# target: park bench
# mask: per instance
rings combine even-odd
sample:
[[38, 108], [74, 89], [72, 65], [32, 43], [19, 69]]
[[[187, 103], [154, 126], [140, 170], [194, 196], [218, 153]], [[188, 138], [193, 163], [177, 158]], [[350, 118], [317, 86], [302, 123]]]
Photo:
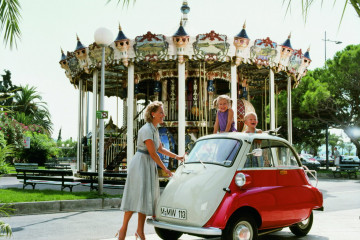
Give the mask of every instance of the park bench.
[[[126, 171], [121, 171], [119, 172], [104, 172], [103, 177], [104, 175], [103, 186], [104, 188], [119, 189], [123, 189], [124, 187], [127, 175]], [[99, 189], [98, 188], [98, 173], [96, 172], [85, 172], [81, 171], [77, 173], [81, 176], [81, 182], [83, 186], [88, 186], [90, 187], [90, 191]], [[82, 178], [85, 177], [87, 178]]]
[[38, 163], [14, 163], [14, 168], [17, 169], [38, 169]]
[[70, 164], [64, 163], [55, 163], [51, 162], [53, 163], [45, 163], [45, 168], [48, 169], [64, 169], [68, 170], [72, 168], [71, 167]]
[[38, 184], [44, 184], [57, 185], [61, 185], [61, 192], [65, 188], [69, 188], [71, 193], [73, 187], [82, 183], [76, 180], [73, 176], [72, 170], [58, 170], [38, 169], [34, 169], [16, 168], [17, 175], [17, 179], [23, 182], [23, 190], [27, 185], [31, 185], [34, 190], [37, 183]]
[[353, 178], [357, 178], [357, 173], [359, 170], [359, 164], [357, 163], [348, 163], [344, 164], [339, 164], [339, 168], [337, 170], [333, 171], [334, 177], [335, 178], [341, 177], [344, 175], [349, 178], [349, 179], [353, 177]]

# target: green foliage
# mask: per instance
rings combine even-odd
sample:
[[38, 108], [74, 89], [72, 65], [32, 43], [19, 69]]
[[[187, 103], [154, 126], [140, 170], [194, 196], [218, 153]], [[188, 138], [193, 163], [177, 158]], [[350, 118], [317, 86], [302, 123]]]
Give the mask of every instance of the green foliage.
[[331, 147], [331, 152], [332, 154], [330, 155], [334, 155], [334, 148], [338, 146], [342, 141], [341, 137], [335, 134], [329, 134], [329, 136], [328, 140], [329, 144]]
[[[295, 144], [305, 145], [312, 148], [314, 152], [323, 143], [326, 126], [336, 128], [343, 129], [357, 149], [357, 155], [360, 155], [360, 135], [354, 135], [352, 129], [360, 128], [360, 45], [349, 45], [343, 50], [336, 53], [334, 59], [327, 61], [327, 67], [308, 72], [307, 76], [303, 77], [298, 87], [292, 90], [293, 135], [293, 139]], [[283, 126], [282, 133], [286, 134], [286, 130], [285, 126], [287, 126], [286, 105], [286, 92], [282, 92], [279, 97], [279, 125]]]
[[15, 148], [19, 149], [22, 148], [24, 139], [23, 136], [23, 128], [21, 124], [14, 119], [7, 113], [0, 113], [0, 130], [3, 134], [8, 144], [13, 144]]
[[[293, 138], [293, 142], [298, 151], [305, 150], [317, 156], [318, 149], [325, 142], [325, 134], [324, 129], [326, 129], [326, 124], [320, 120], [313, 117], [310, 113], [312, 107], [308, 107], [309, 102], [314, 100], [317, 96], [316, 94], [311, 94], [311, 91], [317, 91], [318, 97], [330, 95], [326, 88], [326, 84], [323, 84], [312, 77], [310, 72], [307, 77], [304, 77], [298, 87], [292, 90], [292, 112]], [[278, 95], [278, 125], [283, 127], [280, 130], [280, 134], [287, 138], [287, 92], [283, 91]], [[316, 102], [312, 102], [311, 105], [315, 105], [318, 100]], [[321, 89], [324, 92], [320, 92]]]
[[13, 98], [14, 94], [18, 89], [18, 87], [17, 86], [12, 84], [11, 77], [11, 72], [8, 70], [4, 70], [5, 74], [2, 75], [2, 84], [0, 84], [0, 95], [1, 93], [0, 105], [8, 108], [12, 105], [14, 100]]
[[58, 140], [57, 145], [60, 149], [60, 150], [57, 156], [60, 157], [76, 157], [77, 153], [77, 142], [72, 140], [72, 138], [71, 138], [64, 141], [59, 141]]
[[1, 0], [0, 3], [0, 32], [2, 33], [5, 45], [9, 44], [11, 49], [14, 45], [17, 46], [17, 39], [19, 39], [21, 35], [21, 33], [19, 25], [19, 21], [21, 17], [20, 12], [21, 7], [19, 1], [17, 0]]
[[26, 131], [30, 131], [40, 133], [45, 133], [45, 131], [41, 126], [32, 124], [33, 125], [27, 125], [17, 121], [17, 120], [13, 118], [11, 114], [4, 112], [6, 113], [0, 113], [0, 132], [2, 132], [4, 136], [4, 137], [8, 144], [13, 144], [16, 149], [21, 149], [23, 148], [24, 140], [24, 134]]
[[0, 148], [4, 148], [5, 147], [7, 143], [4, 137], [4, 135], [2, 131], [0, 131]]
[[[345, 13], [345, 11], [348, 5], [348, 3], [350, 3], [360, 18], [360, 0], [354, 0], [346, 1], [348, 0], [343, 0], [344, 6], [341, 10], [341, 16], [339, 24], [339, 28]], [[302, 0], [301, 3], [299, 2], [301, 1], [296, 1], [297, 4], [302, 4], [301, 5], [302, 13], [305, 23], [306, 22], [308, 15], [309, 9], [310, 11], [311, 6], [314, 2], [318, 2], [320, 1], [308, 0]], [[291, 6], [292, 0], [283, 0], [283, 5], [286, 1], [287, 3], [287, 8], [286, 13], [290, 11], [291, 10]], [[336, 0], [334, 0], [333, 3], [334, 5], [336, 1]], [[296, 8], [299, 9], [301, 9], [297, 7], [299, 6], [297, 5]], [[323, 3], [323, 0], [320, 2]]]
[[26, 137], [30, 137], [30, 148], [28, 149], [23, 148], [20, 154], [20, 159], [26, 162], [33, 163], [37, 163], [40, 165], [44, 165], [46, 161], [57, 155], [59, 150], [56, 146], [56, 144], [48, 135], [29, 131], [29, 132], [24, 133]]
[[21, 87], [14, 97], [15, 103], [11, 109], [17, 113], [13, 117], [20, 122], [25, 122], [28, 124], [32, 124], [42, 126], [46, 131], [49, 136], [52, 131], [52, 127], [51, 116], [47, 108], [47, 104], [42, 101], [42, 96], [36, 91], [36, 87], [31, 87], [28, 85]]
[[[0, 237], [8, 237], [12, 236], [12, 230], [10, 225], [2, 221], [0, 221]], [[0, 217], [6, 216], [7, 218], [13, 211], [9, 204], [5, 204], [1, 206], [0, 207]]]
[[14, 152], [14, 149], [12, 145], [7, 145], [9, 146], [1, 147], [0, 145], [0, 175], [9, 173], [9, 172], [8, 163], [7, 165], [6, 160], [8, 157], [12, 157]]

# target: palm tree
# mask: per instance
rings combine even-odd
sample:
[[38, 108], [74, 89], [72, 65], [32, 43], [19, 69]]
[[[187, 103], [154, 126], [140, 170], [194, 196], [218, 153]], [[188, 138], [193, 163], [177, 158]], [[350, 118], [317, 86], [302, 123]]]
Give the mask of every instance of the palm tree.
[[22, 123], [26, 125], [35, 124], [41, 126], [50, 134], [52, 131], [52, 127], [51, 116], [48, 110], [46, 102], [42, 102], [42, 96], [36, 91], [36, 87], [30, 87], [27, 85], [21, 88], [16, 94], [14, 98], [15, 99], [15, 103], [11, 109], [15, 112], [14, 117], [17, 121]]
[[21, 7], [20, 4], [18, 0], [0, 0], [0, 33], [4, 34], [3, 35], [3, 38], [5, 45], [10, 45], [10, 49], [12, 49], [14, 45], [17, 47], [17, 40], [21, 38], [21, 33], [19, 25], [19, 21], [21, 17], [20, 12]]
[[[121, 0], [117, 0], [119, 5], [122, 1], [123, 2], [123, 6], [128, 5], [129, 5], [130, 2], [133, 1], [135, 4], [136, 0]], [[111, 2], [113, 0], [107, 0], [107, 3]]]
[[[341, 20], [339, 25], [340, 25], [342, 20], [347, 6], [349, 2], [355, 10], [359, 17], [360, 17], [360, 0], [343, 0], [344, 4], [344, 6], [342, 12]], [[305, 23], [307, 18], [308, 12], [312, 4], [317, 1], [311, 0], [303, 0], [301, 1], [302, 9], [302, 13], [305, 21]], [[290, 11], [291, 7], [292, 0], [283, 0], [283, 5], [286, 1], [287, 3], [287, 12]], [[321, 1], [321, 4], [323, 4], [323, 1]], [[334, 0], [334, 4], [336, 1], [337, 0]]]

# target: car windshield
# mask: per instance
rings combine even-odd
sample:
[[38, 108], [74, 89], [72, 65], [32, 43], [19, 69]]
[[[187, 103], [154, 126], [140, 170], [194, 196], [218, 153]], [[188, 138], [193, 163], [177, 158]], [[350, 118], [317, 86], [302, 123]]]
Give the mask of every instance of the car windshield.
[[225, 166], [231, 166], [241, 146], [241, 142], [237, 140], [233, 139], [229, 139], [223, 138], [221, 139], [217, 138], [215, 139], [207, 139], [196, 142], [196, 143], [190, 152], [186, 159], [186, 163], [201, 163], [205, 164], [206, 163], [217, 164]]

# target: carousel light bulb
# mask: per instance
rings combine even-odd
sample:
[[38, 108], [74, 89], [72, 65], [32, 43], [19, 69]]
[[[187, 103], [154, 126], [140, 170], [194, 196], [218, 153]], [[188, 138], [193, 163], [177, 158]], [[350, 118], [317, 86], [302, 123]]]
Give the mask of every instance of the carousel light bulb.
[[113, 36], [112, 32], [108, 29], [103, 27], [101, 27], [97, 29], [94, 34], [94, 38], [96, 43], [97, 44], [101, 46], [106, 46], [110, 45], [113, 40]]

